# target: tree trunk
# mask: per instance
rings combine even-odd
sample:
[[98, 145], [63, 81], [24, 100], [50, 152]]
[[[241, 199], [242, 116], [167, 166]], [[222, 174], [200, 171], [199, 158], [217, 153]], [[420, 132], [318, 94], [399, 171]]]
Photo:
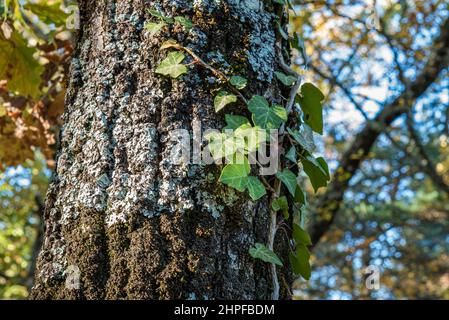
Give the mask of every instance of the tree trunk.
[[[268, 265], [251, 259], [248, 250], [255, 242], [266, 243], [269, 223], [268, 198], [253, 203], [246, 195], [233, 191], [218, 182], [219, 167], [198, 165], [178, 166], [170, 163], [169, 156], [175, 144], [170, 138], [170, 131], [177, 129], [192, 129], [194, 121], [200, 122], [203, 128], [223, 128], [223, 113], [215, 113], [213, 105], [214, 94], [219, 87], [210, 73], [198, 66], [189, 66], [189, 73], [177, 81], [158, 75], [153, 72], [167, 53], [159, 50], [163, 41], [172, 38], [193, 50], [208, 63], [230, 74], [239, 74], [249, 79], [246, 95], [260, 94], [277, 103], [282, 98], [279, 88], [271, 82], [276, 68], [276, 23], [272, 6], [260, 0], [195, 1], [179, 0], [148, 1], [140, 0], [103, 1], [79, 0], [81, 27], [73, 60], [56, 170], [46, 199], [45, 222], [45, 239], [38, 261], [36, 280], [31, 296], [35, 299], [169, 299], [181, 298], [204, 299], [269, 299], [272, 288]], [[187, 16], [195, 25], [188, 33], [179, 26], [169, 26], [158, 36], [152, 36], [142, 28], [145, 22], [156, 19], [145, 10], [154, 7], [169, 16]], [[67, 285], [73, 270], [79, 270], [80, 287]], [[287, 297], [286, 281], [281, 281], [281, 297]], [[280, 269], [281, 280], [287, 279], [288, 270]], [[247, 108], [240, 104], [236, 114]]]

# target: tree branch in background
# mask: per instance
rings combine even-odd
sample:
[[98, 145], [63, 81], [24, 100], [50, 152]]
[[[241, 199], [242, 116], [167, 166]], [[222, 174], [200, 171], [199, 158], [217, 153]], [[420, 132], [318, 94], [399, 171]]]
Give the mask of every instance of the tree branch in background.
[[449, 134], [449, 105], [446, 106], [445, 123], [444, 133], [448, 138]]
[[407, 128], [411, 138], [416, 146], [417, 151], [419, 155], [423, 161], [420, 161], [420, 164], [423, 170], [439, 188], [449, 195], [449, 186], [444, 180], [442, 176], [437, 173], [436, 167], [433, 162], [426, 150], [426, 149], [420, 137], [418, 132], [414, 129], [413, 118], [410, 111], [407, 115]]
[[348, 189], [350, 180], [358, 170], [361, 164], [367, 157], [371, 149], [380, 135], [399, 117], [405, 114], [415, 102], [428, 88], [438, 77], [441, 71], [449, 66], [449, 18], [441, 26], [439, 35], [434, 41], [432, 45], [433, 50], [430, 55], [426, 64], [416, 78], [407, 85], [399, 96], [393, 101], [385, 105], [372, 121], [367, 122], [363, 129], [356, 135], [354, 141], [342, 156], [333, 178], [326, 191], [319, 199], [316, 209], [316, 219], [312, 224], [310, 230], [312, 241], [316, 245], [333, 223], [341, 205], [346, 190]]
[[369, 117], [360, 104], [355, 100], [353, 95], [351, 91], [342, 84], [334, 74], [330, 75], [326, 74], [317, 67], [315, 65], [311, 64], [311, 69], [321, 77], [329, 81], [331, 85], [335, 85], [341, 89], [346, 96], [348, 98], [358, 111], [359, 111], [366, 121], [370, 121]]

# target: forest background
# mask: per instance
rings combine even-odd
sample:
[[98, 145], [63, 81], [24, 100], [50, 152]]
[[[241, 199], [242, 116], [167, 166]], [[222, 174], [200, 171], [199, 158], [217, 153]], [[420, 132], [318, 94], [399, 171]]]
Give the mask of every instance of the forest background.
[[[314, 195], [312, 186], [305, 184], [310, 195], [307, 224], [315, 245], [312, 252], [313, 274], [309, 281], [298, 280], [295, 284], [295, 294], [302, 299], [449, 299], [449, 67], [449, 2], [444, 0], [399, 0], [321, 1], [291, 0], [291, 36], [298, 34], [303, 43], [294, 60], [296, 70], [323, 89], [326, 97], [324, 111], [325, 137], [315, 137], [315, 145], [327, 159], [332, 173], [332, 183]], [[55, 163], [54, 157], [64, 104], [65, 88], [76, 29], [76, 4], [62, 0], [34, 1], [8, 0], [0, 3], [0, 299], [22, 299], [27, 297], [32, 286], [36, 259], [42, 240], [43, 205], [46, 191]], [[429, 70], [428, 59], [442, 51], [446, 53], [445, 64], [438, 66], [437, 77], [419, 77], [435, 70]], [[373, 290], [366, 288], [366, 278], [374, 273], [379, 273], [379, 287]], [[379, 125], [380, 116], [390, 119], [386, 125]], [[442, 47], [435, 45], [435, 39], [440, 39]], [[323, 212], [330, 216], [319, 216]]]

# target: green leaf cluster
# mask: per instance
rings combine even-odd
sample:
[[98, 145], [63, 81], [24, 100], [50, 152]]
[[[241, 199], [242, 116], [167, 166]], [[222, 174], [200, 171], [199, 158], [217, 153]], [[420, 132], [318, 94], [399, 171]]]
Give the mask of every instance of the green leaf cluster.
[[152, 8], [147, 10], [153, 17], [157, 18], [158, 22], [146, 22], [145, 27], [150, 33], [153, 36], [157, 34], [161, 31], [163, 27], [177, 23], [182, 26], [183, 26], [186, 31], [188, 31], [193, 28], [193, 23], [188, 18], [181, 16], [177, 16], [173, 18], [165, 15], [161, 13], [161, 12], [157, 10]]
[[[297, 213], [301, 214], [302, 208], [307, 205], [306, 196], [298, 182], [301, 169], [307, 174], [315, 191], [326, 185], [330, 179], [328, 167], [324, 159], [320, 157], [316, 158], [312, 155], [315, 148], [313, 141], [313, 132], [323, 134], [322, 104], [324, 97], [320, 90], [310, 83], [303, 83], [294, 101], [301, 106], [304, 121], [290, 121], [287, 109], [278, 104], [272, 104], [262, 95], [254, 95], [247, 101], [242, 92], [248, 85], [248, 80], [240, 75], [218, 76], [227, 88], [220, 88], [214, 98], [213, 104], [216, 113], [226, 110], [231, 111], [225, 114], [226, 125], [223, 130], [210, 133], [205, 138], [209, 141], [207, 146], [214, 159], [226, 159], [227, 163], [222, 169], [219, 181], [224, 184], [240, 192], [247, 192], [252, 200], [256, 201], [266, 196], [269, 190], [277, 195], [271, 199], [271, 209], [275, 212], [281, 212], [285, 221], [289, 221], [291, 210], [293, 214], [293, 221], [297, 220]], [[277, 193], [268, 181], [251, 174], [252, 169], [248, 159], [268, 138], [268, 130], [279, 129], [282, 134], [288, 136], [289, 149], [283, 156], [283, 169], [270, 179], [277, 185], [284, 186]], [[293, 227], [293, 248], [288, 256], [294, 273], [301, 276], [305, 279], [309, 279], [311, 274], [309, 245], [311, 245], [311, 238], [295, 221]], [[176, 78], [187, 72], [187, 67], [181, 63], [185, 57], [182, 52], [170, 52], [157, 69], [157, 73]], [[149, 12], [160, 21], [147, 24], [147, 28], [152, 34], [156, 34], [166, 25], [176, 21], [188, 29], [194, 27], [190, 22], [181, 17], [169, 18], [157, 11], [153, 10]], [[255, 259], [282, 266], [282, 262], [276, 254], [264, 244], [256, 243], [248, 252]], [[276, 78], [287, 87], [292, 87], [299, 78], [275, 71]], [[239, 100], [245, 104], [251, 117], [234, 113], [238, 110], [242, 110]], [[285, 40], [288, 36], [279, 24], [278, 29]], [[173, 47], [172, 43], [165, 42], [163, 48]], [[284, 0], [278, 0], [277, 4], [285, 4]], [[195, 55], [184, 49], [199, 61]], [[212, 70], [211, 65], [206, 68]], [[287, 194], [283, 193], [285, 188]]]
[[223, 169], [219, 181], [241, 192], [248, 190], [250, 197], [254, 200], [258, 200], [266, 194], [266, 190], [264, 186], [258, 178], [254, 176], [250, 176], [251, 168], [247, 158], [243, 156], [243, 163], [237, 163], [227, 164]]
[[297, 224], [293, 224], [293, 237], [295, 244], [295, 250], [290, 252], [289, 256], [289, 260], [292, 266], [292, 269], [294, 273], [303, 277], [304, 279], [309, 280], [311, 275], [310, 252], [307, 246], [313, 245], [312, 244], [309, 234], [304, 230]]
[[248, 108], [252, 113], [252, 118], [254, 123], [264, 129], [279, 129], [282, 123], [287, 122], [287, 113], [286, 109], [278, 105], [270, 106], [268, 102], [264, 97], [255, 95], [248, 103]]

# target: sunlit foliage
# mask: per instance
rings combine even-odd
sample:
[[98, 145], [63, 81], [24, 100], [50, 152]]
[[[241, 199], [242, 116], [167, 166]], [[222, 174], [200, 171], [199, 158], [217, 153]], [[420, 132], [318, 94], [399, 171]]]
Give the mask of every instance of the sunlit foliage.
[[68, 3], [58, 0], [22, 1], [10, 0], [0, 2], [0, 135], [0, 170], [10, 165], [19, 165], [28, 159], [32, 159], [36, 147], [41, 150], [52, 165], [53, 153], [59, 121], [59, 116], [62, 112], [65, 90], [65, 81], [68, 71], [67, 64], [72, 51], [71, 34], [67, 29], [66, 24]]
[[34, 161], [28, 160], [21, 166], [10, 168], [0, 174], [0, 294], [0, 298], [24, 298], [28, 295], [28, 291], [32, 284], [34, 271], [34, 262], [38, 244], [36, 241], [41, 228], [42, 208], [48, 181], [49, 173], [45, 165], [45, 160], [41, 154], [37, 154]]

